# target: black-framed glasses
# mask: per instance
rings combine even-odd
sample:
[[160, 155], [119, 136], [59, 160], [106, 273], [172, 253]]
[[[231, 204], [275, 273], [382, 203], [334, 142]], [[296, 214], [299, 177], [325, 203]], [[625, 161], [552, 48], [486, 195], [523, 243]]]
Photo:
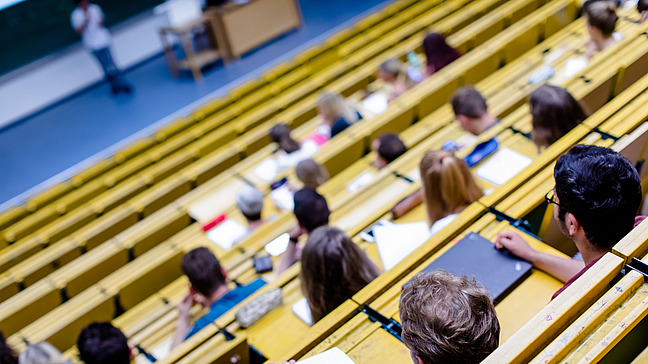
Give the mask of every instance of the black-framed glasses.
[[560, 206], [555, 200], [555, 192], [553, 188], [545, 194], [545, 201], [549, 204], [555, 204], [556, 206]]

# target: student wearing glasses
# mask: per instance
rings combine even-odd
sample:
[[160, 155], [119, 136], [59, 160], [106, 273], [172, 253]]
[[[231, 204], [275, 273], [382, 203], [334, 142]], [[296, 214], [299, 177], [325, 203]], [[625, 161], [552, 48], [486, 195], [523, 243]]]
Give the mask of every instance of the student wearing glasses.
[[563, 234], [570, 238], [575, 244], [584, 261], [562, 258], [535, 250], [517, 232], [505, 232], [498, 235], [495, 243], [498, 249], [505, 248], [515, 255], [530, 262], [536, 267], [543, 270], [564, 282], [564, 286], [553, 295], [552, 300], [590, 268], [618, 242], [646, 217], [635, 217], [642, 199], [641, 185], [638, 173], [629, 160], [611, 149], [589, 145], [577, 145], [557, 161], [554, 171], [555, 187], [545, 197], [550, 204], [554, 204], [553, 216]]

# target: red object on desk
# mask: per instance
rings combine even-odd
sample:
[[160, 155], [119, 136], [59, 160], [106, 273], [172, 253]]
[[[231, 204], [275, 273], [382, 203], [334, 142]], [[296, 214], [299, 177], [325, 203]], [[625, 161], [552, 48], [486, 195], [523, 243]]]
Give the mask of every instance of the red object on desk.
[[206, 232], [210, 230], [222, 222], [226, 219], [226, 215], [224, 214], [222, 214], [220, 215], [211, 221], [207, 223], [202, 226], [203, 231]]

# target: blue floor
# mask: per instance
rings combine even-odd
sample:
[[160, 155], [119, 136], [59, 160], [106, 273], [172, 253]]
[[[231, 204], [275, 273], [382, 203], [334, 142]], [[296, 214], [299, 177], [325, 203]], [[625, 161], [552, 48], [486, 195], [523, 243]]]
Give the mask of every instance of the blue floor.
[[240, 60], [224, 66], [217, 66], [205, 73], [205, 83], [195, 84], [189, 76], [179, 80], [171, 78], [163, 56], [157, 57], [146, 63], [129, 71], [126, 75], [127, 80], [135, 86], [135, 93], [131, 96], [111, 97], [107, 84], [99, 85], [39, 114], [0, 133], [0, 174], [4, 177], [0, 186], [0, 203], [5, 202], [57, 175], [63, 177], [60, 173], [68, 169], [161, 120], [166, 118], [202, 98], [215, 92], [222, 94], [229, 88], [246, 79], [260, 74], [262, 70], [283, 59], [327, 33], [369, 10], [385, 2], [385, 0], [300, 0], [305, 22], [304, 28], [290, 33], [246, 55]]

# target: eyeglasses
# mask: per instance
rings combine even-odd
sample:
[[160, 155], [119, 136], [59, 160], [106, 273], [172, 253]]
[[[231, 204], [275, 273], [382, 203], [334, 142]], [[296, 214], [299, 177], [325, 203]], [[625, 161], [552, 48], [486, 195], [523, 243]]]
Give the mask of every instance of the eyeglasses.
[[560, 206], [555, 200], [555, 192], [553, 188], [545, 194], [545, 201], [549, 204], [555, 204], [556, 206]]

